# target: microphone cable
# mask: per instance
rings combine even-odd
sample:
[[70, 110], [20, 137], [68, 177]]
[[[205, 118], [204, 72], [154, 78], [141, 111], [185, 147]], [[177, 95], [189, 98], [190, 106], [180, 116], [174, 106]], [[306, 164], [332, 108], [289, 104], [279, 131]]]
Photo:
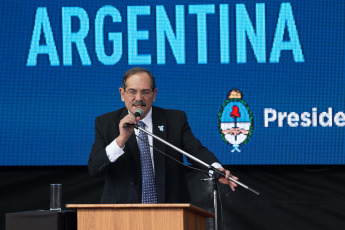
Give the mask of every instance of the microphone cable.
[[184, 166], [191, 169], [205, 173], [208, 175], [210, 174], [205, 170], [190, 166], [181, 162], [173, 157], [167, 154], [145, 141], [140, 137], [133, 132], [134, 135], [139, 139], [146, 145], [157, 151], [167, 157], [183, 166]]

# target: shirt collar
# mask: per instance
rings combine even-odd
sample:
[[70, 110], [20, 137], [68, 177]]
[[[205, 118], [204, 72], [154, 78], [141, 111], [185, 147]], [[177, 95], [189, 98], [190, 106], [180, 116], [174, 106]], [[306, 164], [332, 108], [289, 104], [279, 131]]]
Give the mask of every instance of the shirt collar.
[[142, 123], [143, 121], [146, 125], [148, 130], [149, 129], [152, 129], [152, 106], [146, 116], [142, 119]]

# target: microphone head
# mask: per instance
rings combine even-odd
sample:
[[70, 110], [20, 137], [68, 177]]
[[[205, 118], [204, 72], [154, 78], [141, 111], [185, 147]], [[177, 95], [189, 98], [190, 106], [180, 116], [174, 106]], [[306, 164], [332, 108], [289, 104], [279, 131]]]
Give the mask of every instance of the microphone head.
[[139, 109], [136, 109], [134, 115], [135, 117], [139, 117], [142, 118], [144, 114], [144, 112], [141, 108], [137, 108]]

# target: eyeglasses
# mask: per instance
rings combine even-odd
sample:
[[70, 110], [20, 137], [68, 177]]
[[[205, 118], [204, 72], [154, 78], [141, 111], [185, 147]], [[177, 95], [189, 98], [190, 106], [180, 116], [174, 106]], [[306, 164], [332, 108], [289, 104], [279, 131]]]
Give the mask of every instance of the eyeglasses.
[[153, 92], [152, 90], [145, 90], [139, 91], [132, 89], [130, 89], [124, 92], [128, 93], [130, 96], [134, 97], [139, 93], [144, 97], [150, 96]]

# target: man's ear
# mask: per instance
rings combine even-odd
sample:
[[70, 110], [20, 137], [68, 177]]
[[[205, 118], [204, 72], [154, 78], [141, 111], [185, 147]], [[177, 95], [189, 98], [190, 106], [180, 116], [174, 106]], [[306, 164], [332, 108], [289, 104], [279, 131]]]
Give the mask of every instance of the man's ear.
[[157, 93], [157, 89], [158, 88], [154, 89], [153, 94], [153, 101], [154, 103], [155, 99]]
[[121, 99], [124, 103], [124, 95], [125, 91], [121, 86], [119, 89], [119, 92], [121, 96]]

